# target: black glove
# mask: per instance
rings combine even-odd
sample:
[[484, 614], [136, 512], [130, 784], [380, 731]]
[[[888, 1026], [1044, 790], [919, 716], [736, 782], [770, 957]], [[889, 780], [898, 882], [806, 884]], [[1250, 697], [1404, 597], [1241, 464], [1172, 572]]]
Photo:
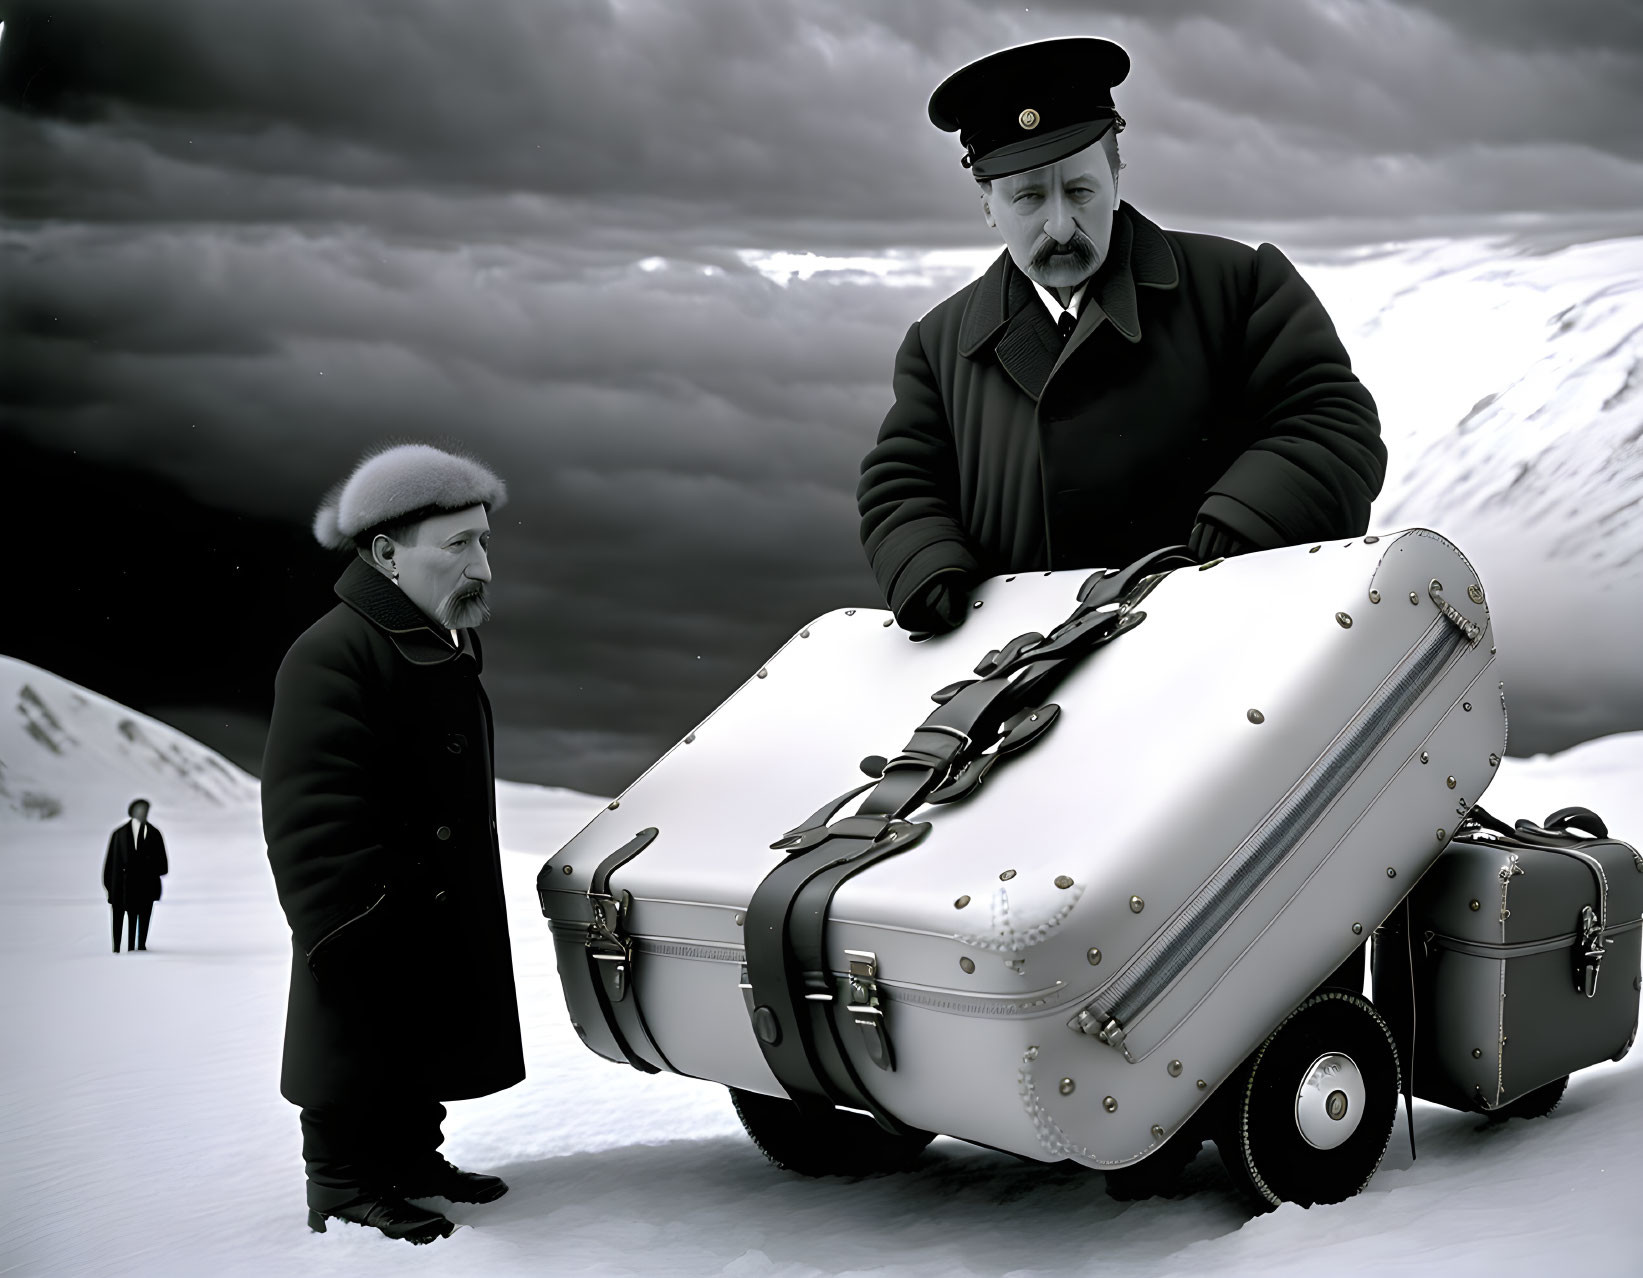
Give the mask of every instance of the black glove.
[[904, 607], [901, 623], [908, 630], [917, 633], [942, 634], [955, 630], [963, 621], [968, 608], [968, 594], [961, 577], [956, 574], [944, 574], [936, 577]]
[[1202, 563], [1245, 553], [1253, 549], [1252, 545], [1216, 521], [1202, 518], [1193, 526], [1188, 542], [1189, 551]]

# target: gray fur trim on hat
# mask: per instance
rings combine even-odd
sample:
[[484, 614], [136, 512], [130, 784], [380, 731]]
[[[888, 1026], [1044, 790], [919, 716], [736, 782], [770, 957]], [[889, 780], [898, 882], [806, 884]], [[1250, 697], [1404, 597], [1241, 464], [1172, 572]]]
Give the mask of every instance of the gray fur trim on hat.
[[342, 548], [364, 531], [420, 511], [464, 509], [481, 504], [493, 510], [506, 502], [506, 487], [501, 478], [477, 460], [423, 443], [392, 444], [365, 456], [346, 479], [331, 488], [315, 513], [312, 528], [317, 541], [328, 548]]

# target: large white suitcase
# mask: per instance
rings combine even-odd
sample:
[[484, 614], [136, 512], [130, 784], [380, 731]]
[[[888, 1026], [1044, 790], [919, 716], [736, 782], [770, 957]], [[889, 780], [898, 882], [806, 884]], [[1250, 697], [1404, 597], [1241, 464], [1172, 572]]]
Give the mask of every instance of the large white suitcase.
[[[1014, 721], [1031, 746], [999, 760], [965, 799], [922, 806], [896, 822], [848, 820], [859, 799], [841, 804], [829, 845], [825, 802], [860, 787], [875, 755], [929, 765], [918, 749], [894, 753], [932, 712], [932, 693], [970, 679], [977, 659], [1027, 632], [1049, 632], [1077, 610], [1088, 572], [1026, 573], [985, 582], [958, 632], [916, 642], [879, 610], [841, 609], [814, 620], [548, 862], [538, 881], [573, 1022], [595, 1052], [815, 1106], [814, 1083], [794, 1085], [793, 1054], [806, 1055], [827, 1102], [872, 1111], [884, 1126], [943, 1133], [1032, 1158], [1119, 1169], [1156, 1153], [1235, 1072], [1258, 1115], [1260, 1103], [1250, 1057], [1408, 893], [1490, 782], [1505, 744], [1505, 709], [1481, 582], [1462, 554], [1441, 535], [1422, 530], [1276, 550], [1144, 575], [1100, 615], [1122, 632], [1065, 669], [1041, 718]], [[797, 970], [786, 1004], [748, 966], [798, 922], [750, 904], [771, 871], [871, 844], [876, 851], [814, 908], [827, 972]], [[1297, 1076], [1294, 1115], [1305, 1144], [1320, 1151], [1367, 1110], [1385, 1111], [1384, 1083], [1344, 1052], [1323, 1051]]]

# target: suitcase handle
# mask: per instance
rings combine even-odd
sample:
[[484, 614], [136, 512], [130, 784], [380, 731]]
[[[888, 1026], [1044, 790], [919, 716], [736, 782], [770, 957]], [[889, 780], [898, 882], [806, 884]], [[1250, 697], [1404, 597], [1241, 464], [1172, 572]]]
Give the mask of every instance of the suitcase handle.
[[1573, 806], [1560, 809], [1545, 818], [1543, 828], [1560, 833], [1567, 833], [1572, 826], [1598, 839], [1608, 839], [1609, 833], [1607, 825], [1595, 812], [1583, 806]]

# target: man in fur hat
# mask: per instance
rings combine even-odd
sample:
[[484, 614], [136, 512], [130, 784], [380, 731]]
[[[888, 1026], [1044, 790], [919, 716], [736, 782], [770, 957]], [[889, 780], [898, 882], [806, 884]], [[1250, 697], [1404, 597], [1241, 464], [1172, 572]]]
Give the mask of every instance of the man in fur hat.
[[310, 1227], [323, 1233], [327, 1217], [356, 1222], [420, 1244], [447, 1235], [456, 1226], [443, 1215], [407, 1199], [489, 1202], [507, 1191], [500, 1178], [460, 1171], [438, 1154], [445, 1101], [489, 1095], [521, 1081], [524, 1068], [497, 837], [490, 706], [479, 679], [483, 655], [474, 628], [489, 616], [488, 514], [506, 498], [502, 480], [475, 460], [421, 444], [402, 444], [369, 454], [322, 502], [313, 525], [321, 544], [354, 552], [334, 589], [341, 601], [296, 640], [279, 668], [263, 767], [263, 825], [278, 893], [294, 944], [280, 1090], [301, 1112]]
[[1202, 558], [1362, 534], [1386, 469], [1377, 413], [1316, 295], [1277, 248], [1161, 229], [1120, 198], [1117, 134], [1125, 126], [1110, 92], [1129, 72], [1129, 54], [1110, 40], [1082, 37], [1039, 42], [994, 53], [953, 73], [929, 99], [930, 120], [960, 138], [986, 221], [1006, 247], [985, 274], [913, 324], [895, 359], [894, 402], [863, 465], [858, 495], [863, 543], [881, 588], [901, 624], [915, 630], [949, 630], [963, 619], [970, 587], [989, 576], [1020, 571], [1122, 566], [1157, 548], [1185, 542]]

